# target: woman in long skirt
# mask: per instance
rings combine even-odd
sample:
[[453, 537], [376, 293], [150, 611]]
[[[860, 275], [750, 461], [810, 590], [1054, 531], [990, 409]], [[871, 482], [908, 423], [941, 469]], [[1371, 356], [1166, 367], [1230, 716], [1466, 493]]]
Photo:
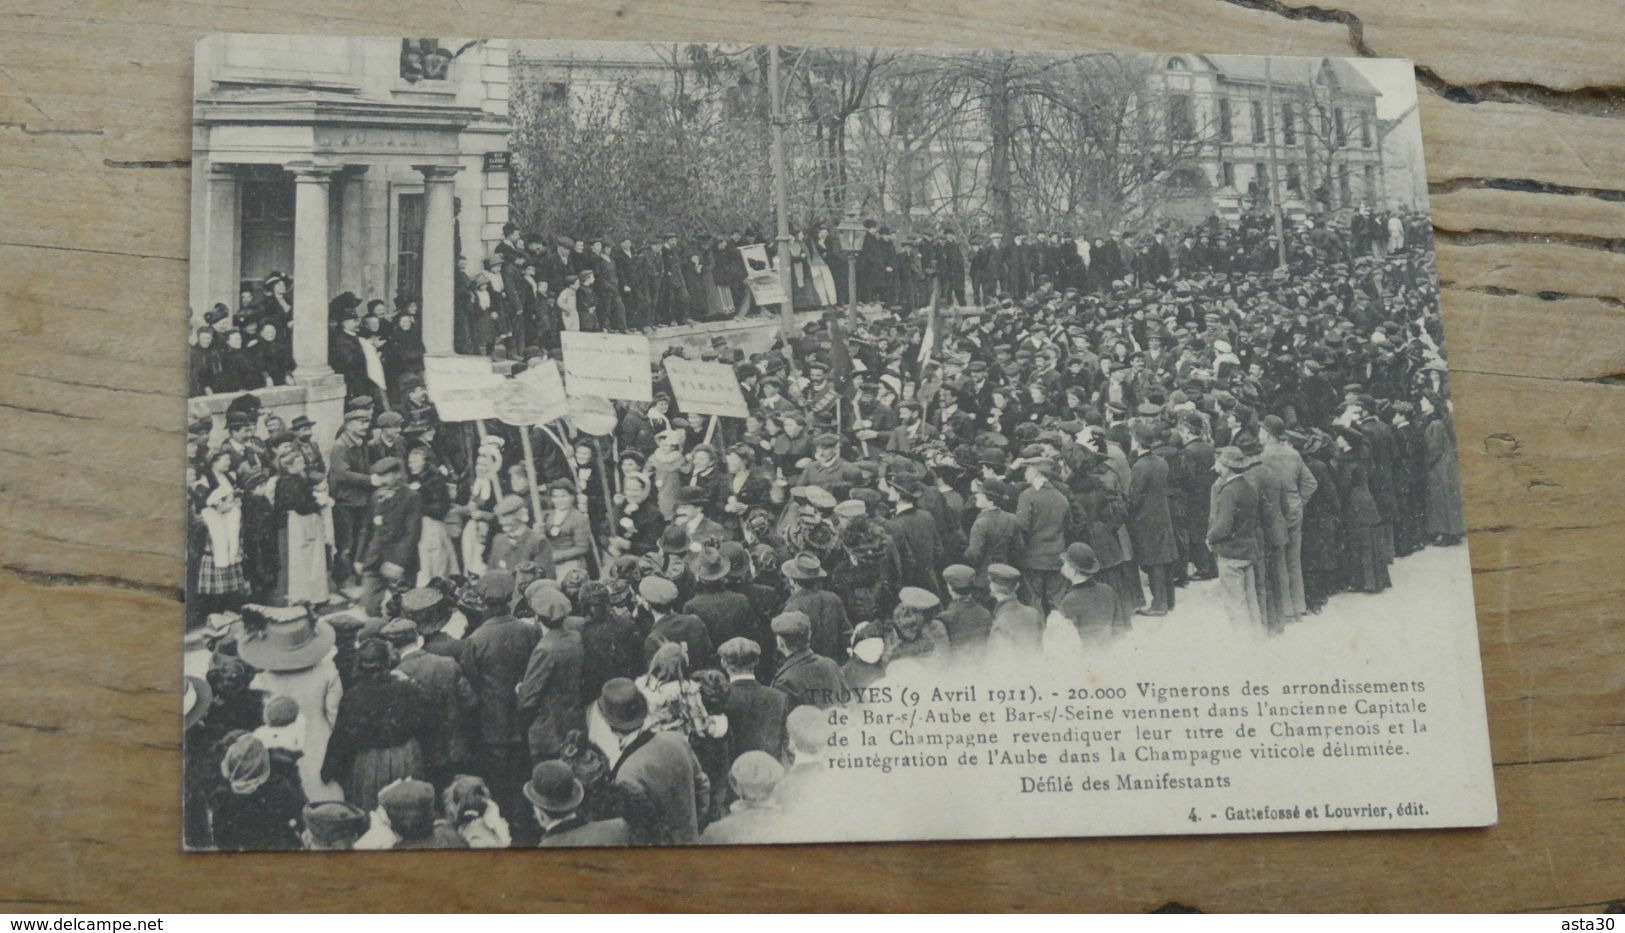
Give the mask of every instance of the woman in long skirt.
[[377, 806], [378, 791], [401, 778], [427, 779], [423, 748], [435, 739], [439, 721], [429, 696], [414, 682], [392, 674], [395, 660], [394, 650], [381, 639], [368, 639], [356, 650], [356, 682], [341, 700], [321, 772], [323, 779], [342, 784], [346, 800], [369, 812]]
[[814, 286], [819, 298], [819, 306], [835, 306], [844, 302], [846, 269], [836, 242], [827, 227], [821, 225], [816, 230], [808, 245], [807, 254]]
[[1368, 484], [1369, 457], [1364, 436], [1357, 429], [1338, 426], [1336, 445], [1342, 453], [1334, 463], [1334, 476], [1343, 507], [1344, 546], [1343, 553], [1344, 574], [1348, 588], [1367, 593], [1381, 592], [1391, 586], [1388, 564], [1378, 533], [1382, 523]]
[[825, 303], [821, 299], [813, 280], [813, 272], [809, 257], [809, 251], [797, 231], [792, 231], [792, 238], [788, 244], [791, 262], [792, 280], [792, 295], [794, 306], [803, 309], [817, 307]]
[[330, 597], [327, 555], [329, 541], [324, 511], [332, 502], [327, 495], [325, 481], [315, 484], [307, 473], [308, 466], [302, 454], [293, 449], [278, 462], [278, 474], [274, 500], [279, 513], [287, 516], [282, 523], [282, 561], [279, 591], [285, 595], [289, 603], [323, 603]]
[[1426, 422], [1423, 433], [1423, 460], [1425, 468], [1425, 531], [1438, 545], [1453, 545], [1459, 543], [1466, 532], [1455, 435], [1448, 413], [1444, 411], [1444, 403], [1436, 396], [1426, 393], [1421, 400], [1421, 410]]

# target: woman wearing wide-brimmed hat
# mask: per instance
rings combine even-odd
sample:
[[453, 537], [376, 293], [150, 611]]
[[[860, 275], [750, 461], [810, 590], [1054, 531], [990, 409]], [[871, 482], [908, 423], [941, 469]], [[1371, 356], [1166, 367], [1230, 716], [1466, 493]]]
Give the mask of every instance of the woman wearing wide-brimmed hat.
[[244, 630], [238, 641], [238, 657], [259, 671], [250, 686], [272, 696], [288, 696], [298, 703], [306, 728], [303, 740], [304, 755], [299, 760], [299, 772], [306, 797], [313, 801], [343, 799], [339, 785], [322, 780], [321, 771], [333, 723], [343, 694], [339, 670], [334, 661], [335, 631], [326, 621], [315, 619], [307, 606], [271, 607], [250, 605], [243, 609]]
[[370, 811], [377, 807], [379, 790], [404, 778], [426, 779], [427, 769], [424, 748], [434, 742], [441, 722], [427, 693], [412, 680], [394, 676], [395, 655], [388, 643], [376, 638], [365, 641], [356, 650], [356, 682], [341, 700], [322, 768], [322, 779], [341, 783], [347, 801]]

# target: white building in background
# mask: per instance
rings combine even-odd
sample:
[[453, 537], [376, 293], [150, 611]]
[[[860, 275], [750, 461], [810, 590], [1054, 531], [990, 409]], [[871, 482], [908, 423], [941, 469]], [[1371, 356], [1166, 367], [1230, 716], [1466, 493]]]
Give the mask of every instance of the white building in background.
[[[327, 365], [328, 299], [345, 291], [391, 303], [420, 302], [426, 350], [431, 354], [452, 352], [456, 253], [479, 258], [489, 253], [508, 218], [509, 50], [506, 41], [447, 38], [370, 38], [233, 34], [206, 37], [195, 47], [190, 306], [195, 323], [216, 302], [237, 310], [240, 287], [255, 289], [274, 270], [293, 277], [295, 297], [295, 385], [258, 392], [270, 410], [308, 414], [321, 425], [317, 436], [328, 441], [339, 424], [344, 388]], [[229, 399], [202, 399], [203, 407], [218, 413]]]

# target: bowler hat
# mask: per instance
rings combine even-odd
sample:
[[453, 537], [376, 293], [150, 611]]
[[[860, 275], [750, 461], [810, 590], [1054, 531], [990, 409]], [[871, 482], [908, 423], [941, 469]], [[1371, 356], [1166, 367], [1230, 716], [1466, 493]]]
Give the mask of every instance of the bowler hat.
[[308, 416], [301, 414], [292, 419], [289, 427], [293, 430], [299, 430], [308, 427], [314, 427], [315, 423]]
[[677, 500], [678, 504], [687, 505], [702, 505], [708, 500], [705, 490], [697, 486], [683, 486], [678, 493]]
[[597, 707], [607, 724], [618, 732], [629, 732], [640, 728], [646, 719], [648, 711], [647, 700], [632, 680], [622, 677], [607, 680], [601, 689]]
[[662, 532], [659, 542], [659, 549], [666, 554], [686, 554], [690, 547], [690, 540], [686, 529], [680, 525], [673, 524], [666, 527]]
[[1076, 570], [1085, 574], [1097, 574], [1101, 568], [1100, 561], [1092, 548], [1087, 544], [1080, 542], [1074, 542], [1067, 547], [1063, 553], [1064, 560]]
[[568, 764], [556, 759], [538, 763], [533, 770], [530, 780], [523, 788], [523, 795], [536, 807], [553, 814], [567, 813], [575, 810], [581, 803], [584, 797], [584, 788]]

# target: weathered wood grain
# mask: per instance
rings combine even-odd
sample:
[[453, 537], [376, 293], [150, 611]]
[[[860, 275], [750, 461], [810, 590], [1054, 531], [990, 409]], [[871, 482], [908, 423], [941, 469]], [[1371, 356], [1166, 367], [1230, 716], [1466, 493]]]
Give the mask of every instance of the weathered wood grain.
[[[1625, 894], [1617, 840], [1625, 837], [1625, 586], [1617, 562], [1625, 534], [1625, 255], [1625, 96], [1625, 17], [1600, 0], [1563, 0], [1534, 9], [1516, 0], [1347, 0], [1309, 7], [1292, 0], [1034, 0], [1004, 5], [932, 0], [878, 6], [853, 0], [621, 0], [617, 4], [315, 0], [279, 5], [17, 1], [0, 12], [0, 638], [0, 906], [58, 910], [366, 909], [807, 908], [1151, 909], [1171, 900], [1209, 910], [1462, 910], [1597, 909]], [[400, 33], [421, 34], [751, 40], [790, 35], [798, 42], [1202, 50], [1288, 54], [1372, 54], [1415, 59], [1424, 78], [1421, 105], [1451, 355], [1501, 825], [1480, 831], [783, 848], [701, 852], [469, 853], [447, 859], [410, 854], [341, 861], [280, 856], [184, 857], [178, 851], [177, 655], [187, 236], [191, 42], [208, 31]]]

